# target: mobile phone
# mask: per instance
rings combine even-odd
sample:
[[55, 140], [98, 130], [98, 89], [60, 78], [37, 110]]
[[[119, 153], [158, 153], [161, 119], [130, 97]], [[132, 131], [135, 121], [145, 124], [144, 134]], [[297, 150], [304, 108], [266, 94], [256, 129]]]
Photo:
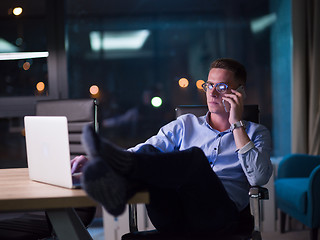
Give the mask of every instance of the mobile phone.
[[[235, 90], [241, 93], [243, 97], [244, 100], [246, 97], [246, 95], [243, 85], [241, 85]], [[223, 100], [222, 101], [224, 108], [224, 110], [227, 112], [229, 112], [231, 107], [229, 103], [227, 101]]]
[[241, 85], [235, 90], [241, 93], [243, 97], [243, 99], [246, 99], [247, 96], [243, 85]]

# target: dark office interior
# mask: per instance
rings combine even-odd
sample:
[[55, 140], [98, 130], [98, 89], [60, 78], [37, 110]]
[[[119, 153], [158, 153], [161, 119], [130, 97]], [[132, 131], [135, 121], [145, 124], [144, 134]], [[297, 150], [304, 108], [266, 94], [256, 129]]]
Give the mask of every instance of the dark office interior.
[[[23, 117], [35, 114], [37, 101], [48, 100], [93, 98], [99, 102], [98, 117], [100, 134], [124, 148], [133, 146], [156, 134], [161, 126], [175, 119], [175, 107], [181, 105], [206, 105], [205, 93], [200, 84], [206, 81], [210, 64], [215, 59], [224, 57], [233, 58], [244, 64], [247, 70], [246, 104], [258, 104], [260, 111], [260, 122], [270, 130], [273, 144], [271, 155], [274, 160], [293, 152], [319, 154], [318, 144], [311, 145], [319, 142], [317, 135], [319, 127], [309, 127], [318, 120], [312, 112], [317, 113], [317, 101], [312, 98], [318, 94], [319, 84], [307, 83], [293, 86], [300, 72], [296, 70], [298, 65], [294, 60], [299, 58], [305, 62], [299, 67], [307, 69], [319, 65], [316, 49], [310, 58], [299, 52], [302, 48], [308, 49], [306, 37], [309, 33], [299, 34], [293, 31], [295, 21], [299, 22], [307, 14], [299, 8], [297, 0], [176, 0], [172, 1], [132, 0], [122, 1], [110, 0], [106, 1], [36, 0], [0, 0], [0, 168], [25, 168], [27, 164]], [[297, 119], [304, 116], [301, 133], [293, 130], [302, 125]], [[14, 13], [15, 7], [21, 7], [22, 13]], [[299, 41], [304, 47], [293, 46]], [[142, 115], [136, 116], [137, 111]]]
[[[221, 57], [235, 58], [244, 64], [248, 70], [247, 95], [246, 104], [259, 104], [261, 122], [276, 135], [274, 155], [282, 155], [291, 151], [288, 143], [277, 144], [283, 134], [290, 135], [290, 99], [278, 101], [279, 96], [290, 94], [287, 87], [277, 94], [280, 85], [290, 86], [290, 60], [291, 56], [290, 39], [290, 1], [252, 1], [248, 0], [234, 1], [205, 0], [201, 1], [163, 1], [156, 3], [148, 1], [128, 1], [124, 4], [117, 1], [41, 1], [29, 0], [27, 1], [1, 1], [1, 18], [2, 40], [7, 47], [0, 52], [20, 51], [27, 52], [50, 52], [48, 57], [1, 61], [1, 85], [0, 89], [1, 105], [1, 167], [23, 166], [25, 159], [22, 116], [34, 114], [34, 108], [36, 100], [97, 97], [100, 105], [99, 120], [118, 116], [142, 104], [142, 96], [147, 92], [151, 96], [159, 96], [162, 100], [162, 106], [150, 110], [154, 111], [147, 124], [143, 124], [148, 131], [142, 130], [129, 124], [119, 127], [101, 128], [103, 133], [124, 147], [132, 146], [157, 132], [160, 126], [173, 119], [175, 106], [191, 104], [205, 104], [205, 93], [196, 87], [196, 81], [201, 80], [206, 81], [209, 65], [215, 59]], [[110, 36], [131, 37], [135, 34], [143, 37], [139, 46], [117, 46], [113, 49], [102, 43]], [[23, 12], [19, 17], [9, 12], [15, 7], [19, 5], [23, 6]], [[89, 91], [92, 85], [98, 86], [100, 91], [97, 96], [92, 96]], [[277, 124], [274, 120], [281, 117], [287, 123], [285, 128]], [[179, 87], [180, 78], [187, 78], [189, 86]], [[40, 91], [36, 88], [38, 82], [44, 83], [44, 89]], [[278, 55], [288, 60], [276, 63]], [[275, 72], [279, 73], [279, 79], [271, 79]]]

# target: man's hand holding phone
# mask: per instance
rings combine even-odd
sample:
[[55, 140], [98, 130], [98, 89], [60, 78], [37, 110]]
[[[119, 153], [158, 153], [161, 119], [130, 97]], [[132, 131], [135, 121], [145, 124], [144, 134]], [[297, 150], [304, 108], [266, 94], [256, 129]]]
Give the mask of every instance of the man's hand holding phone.
[[243, 111], [243, 101], [246, 96], [244, 89], [245, 88], [241, 85], [237, 90], [233, 90], [232, 88], [230, 93], [225, 93], [222, 97], [222, 102], [224, 106], [226, 112], [230, 112], [229, 119], [230, 124], [234, 123], [240, 120], [241, 120]]

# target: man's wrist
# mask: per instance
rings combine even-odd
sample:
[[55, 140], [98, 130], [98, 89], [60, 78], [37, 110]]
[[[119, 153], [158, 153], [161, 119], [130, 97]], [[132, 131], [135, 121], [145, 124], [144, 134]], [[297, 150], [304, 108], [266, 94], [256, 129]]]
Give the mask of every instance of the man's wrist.
[[230, 130], [233, 132], [234, 129], [242, 127], [245, 129], [245, 122], [243, 120], [239, 120], [241, 121], [238, 121], [230, 125]]

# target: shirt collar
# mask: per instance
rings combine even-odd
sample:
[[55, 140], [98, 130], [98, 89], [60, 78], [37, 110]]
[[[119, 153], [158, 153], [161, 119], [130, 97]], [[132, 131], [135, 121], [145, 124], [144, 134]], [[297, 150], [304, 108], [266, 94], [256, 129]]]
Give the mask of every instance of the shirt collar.
[[210, 112], [208, 111], [205, 116], [205, 123], [208, 128], [209, 126], [209, 128], [217, 133], [224, 134], [222, 135], [232, 132], [230, 129], [228, 129], [222, 132], [220, 132], [217, 130], [211, 127], [210, 123], [209, 125], [209, 120]]

